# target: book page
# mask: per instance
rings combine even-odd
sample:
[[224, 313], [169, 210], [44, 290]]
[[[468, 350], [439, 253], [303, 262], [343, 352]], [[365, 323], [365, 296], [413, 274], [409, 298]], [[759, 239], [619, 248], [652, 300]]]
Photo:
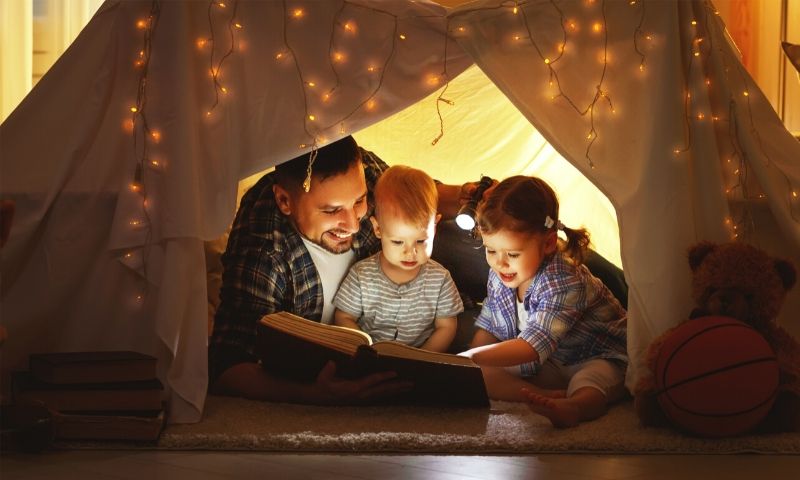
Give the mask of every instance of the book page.
[[277, 330], [299, 337], [305, 338], [312, 342], [329, 347], [342, 352], [353, 354], [359, 345], [369, 345], [372, 341], [368, 334], [364, 332], [344, 327], [323, 324], [309, 320], [287, 312], [279, 312], [262, 317], [261, 323]]
[[475, 366], [476, 364], [469, 358], [446, 353], [433, 352], [421, 349], [393, 341], [382, 341], [374, 343], [372, 347], [380, 354], [390, 356], [414, 359], [436, 363], [443, 363], [456, 365]]

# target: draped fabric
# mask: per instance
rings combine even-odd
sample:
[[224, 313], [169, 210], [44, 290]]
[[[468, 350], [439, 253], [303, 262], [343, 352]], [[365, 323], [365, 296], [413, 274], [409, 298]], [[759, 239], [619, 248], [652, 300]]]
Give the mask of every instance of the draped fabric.
[[[15, 200], [17, 209], [9, 241], [0, 252], [2, 320], [10, 335], [2, 348], [2, 370], [25, 368], [28, 353], [43, 351], [130, 349], [159, 356], [159, 375], [169, 391], [171, 422], [192, 422], [200, 419], [206, 394], [207, 304], [203, 241], [220, 236], [233, 220], [238, 180], [362, 128], [376, 124], [438, 90], [475, 62], [524, 117], [502, 116], [487, 105], [460, 110], [469, 91], [449, 104], [427, 97], [434, 129], [366, 130], [358, 139], [381, 155], [382, 135], [388, 145], [405, 135], [428, 145], [438, 134], [437, 103], [446, 120], [440, 146], [459, 144], [459, 150], [430, 150], [431, 174], [447, 181], [475, 180], [481, 173], [498, 177], [523, 172], [560, 180], [578, 171], [609, 199], [618, 219], [621, 260], [630, 287], [629, 342], [632, 382], [643, 350], [651, 338], [687, 315], [690, 307], [686, 247], [701, 239], [725, 241], [735, 234], [797, 257], [800, 235], [796, 192], [800, 187], [800, 144], [790, 136], [738, 60], [711, 5], [705, 2], [623, 2], [579, 0], [475, 2], [450, 12], [433, 3], [392, 0], [251, 2], [247, 1], [108, 1], [104, 4], [79, 37], [0, 127], [0, 197]], [[571, 205], [567, 225], [589, 223], [583, 218], [615, 215], [601, 195], [579, 198], [577, 184], [556, 185], [564, 205]], [[567, 176], [557, 164], [539, 164], [537, 152], [551, 159], [561, 154], [572, 166]], [[413, 163], [400, 150], [390, 163]], [[473, 127], [459, 137], [459, 124]]]
[[516, 14], [509, 4], [485, 1], [467, 5], [450, 13], [451, 27], [457, 30], [460, 45], [473, 56], [476, 63], [547, 140], [606, 195], [615, 207], [619, 224], [622, 262], [629, 287], [629, 355], [628, 387], [634, 386], [645, 347], [658, 333], [686, 318], [691, 308], [686, 248], [699, 240], [726, 241], [736, 238], [754, 242], [780, 256], [800, 257], [800, 205], [796, 196], [800, 182], [800, 144], [790, 135], [738, 59], [724, 32], [724, 26], [710, 2], [623, 2], [575, 0], [521, 2]]
[[371, 124], [419, 100], [443, 84], [442, 71], [455, 76], [472, 63], [445, 35], [445, 9], [434, 4], [399, 1], [295, 2], [191, 2], [107, 1], [65, 53], [0, 127], [0, 193], [17, 204], [9, 243], [2, 249], [2, 320], [10, 335], [2, 350], [4, 370], [25, 368], [28, 354], [34, 351], [132, 349], [159, 356], [160, 377], [169, 390], [171, 422], [199, 421], [206, 392], [206, 291], [203, 241], [220, 236], [234, 218], [237, 180]]

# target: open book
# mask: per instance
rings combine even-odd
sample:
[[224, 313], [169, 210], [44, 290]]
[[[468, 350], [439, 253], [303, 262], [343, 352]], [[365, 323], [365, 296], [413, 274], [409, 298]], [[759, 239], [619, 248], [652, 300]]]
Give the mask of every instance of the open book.
[[346, 378], [356, 378], [379, 371], [393, 371], [398, 374], [398, 378], [411, 381], [414, 385], [412, 390], [400, 398], [390, 399], [391, 403], [406, 403], [461, 406], [488, 406], [489, 402], [481, 370], [471, 359], [450, 354], [427, 351], [396, 342], [386, 341], [373, 343], [368, 334], [357, 330], [314, 322], [286, 312], [280, 312], [263, 316], [258, 327], [257, 352], [265, 369], [275, 375], [294, 380], [312, 382], [328, 360], [337, 364], [337, 375]]

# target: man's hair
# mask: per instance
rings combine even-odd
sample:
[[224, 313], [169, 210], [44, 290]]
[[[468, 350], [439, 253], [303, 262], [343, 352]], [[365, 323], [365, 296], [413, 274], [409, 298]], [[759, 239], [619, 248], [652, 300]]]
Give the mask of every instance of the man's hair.
[[[335, 142], [331, 143], [316, 150], [312, 168], [312, 177], [321, 181], [333, 176], [345, 173], [353, 166], [362, 160], [358, 146], [352, 136], [347, 136]], [[299, 190], [307, 176], [307, 171], [312, 152], [309, 152], [277, 165], [275, 169], [277, 183], [288, 190]]]
[[420, 227], [425, 227], [437, 211], [438, 195], [435, 183], [431, 177], [422, 171], [411, 167], [400, 165], [395, 165], [383, 172], [379, 178], [374, 189], [375, 207], [375, 215], [379, 220], [381, 213], [393, 208], [398, 215], [405, 220]]

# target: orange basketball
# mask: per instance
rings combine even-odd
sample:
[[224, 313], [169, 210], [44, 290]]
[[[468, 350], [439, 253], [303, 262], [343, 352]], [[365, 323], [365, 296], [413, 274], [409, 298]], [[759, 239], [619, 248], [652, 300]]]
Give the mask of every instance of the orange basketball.
[[658, 400], [667, 417], [678, 427], [693, 434], [709, 437], [731, 436], [747, 432], [760, 423], [772, 406], [777, 394], [779, 378], [779, 368], [772, 348], [758, 332], [747, 324], [732, 318], [717, 316], [708, 316], [690, 320], [676, 328], [665, 340], [658, 355], [656, 367], [656, 380], [658, 388]]

